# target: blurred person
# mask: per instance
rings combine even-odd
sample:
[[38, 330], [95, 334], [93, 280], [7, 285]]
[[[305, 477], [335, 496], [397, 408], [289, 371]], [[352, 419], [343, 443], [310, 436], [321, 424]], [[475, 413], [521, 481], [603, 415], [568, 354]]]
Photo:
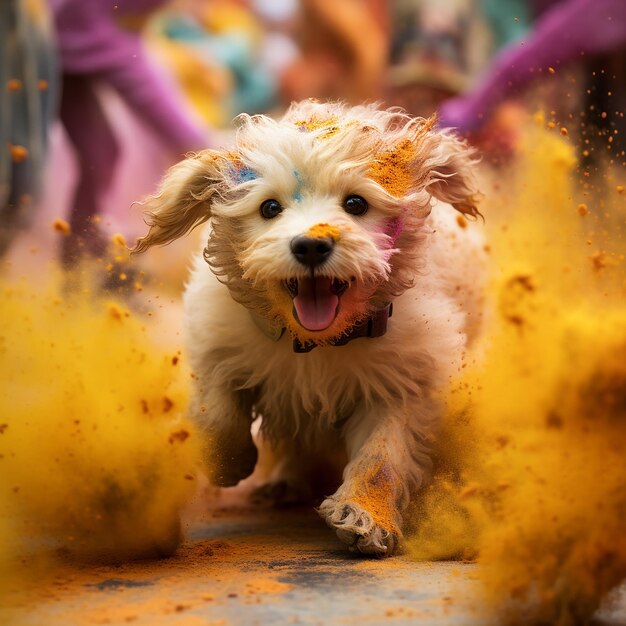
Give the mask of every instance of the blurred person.
[[195, 110], [208, 122], [215, 125], [224, 126], [230, 123], [233, 117], [242, 112], [255, 113], [265, 111], [275, 103], [276, 79], [261, 63], [260, 55], [265, 35], [261, 24], [247, 3], [240, 0], [177, 0], [154, 20], [151, 30], [153, 44], [163, 60], [171, 69]]
[[[619, 0], [537, 0], [534, 5], [538, 18], [533, 29], [523, 41], [515, 41], [503, 48], [495, 58], [477, 85], [463, 96], [449, 100], [440, 107], [440, 123], [444, 126], [454, 127], [465, 133], [478, 130], [485, 124], [496, 107], [506, 99], [517, 96], [541, 72], [548, 72], [549, 68], [560, 67], [579, 59], [608, 54], [618, 54], [623, 57], [626, 50], [626, 1]], [[620, 84], [623, 91], [623, 76]]]
[[263, 25], [265, 33], [263, 44], [259, 54], [259, 61], [263, 68], [279, 81], [282, 75], [288, 67], [294, 63], [298, 56], [298, 47], [295, 40], [295, 29], [299, 7], [299, 0], [282, 0], [278, 3], [274, 0], [250, 0], [250, 6]]
[[301, 0], [299, 35], [301, 55], [283, 74], [281, 88], [284, 103], [307, 98], [332, 99], [342, 99], [354, 104], [379, 99], [382, 95], [384, 75], [388, 59], [388, 43], [389, 33], [388, 0]]
[[391, 54], [388, 84], [390, 101], [402, 105], [414, 115], [429, 116], [441, 101], [461, 92], [484, 65], [490, 51], [490, 36], [485, 18], [481, 12], [477, 10], [478, 0], [397, 0], [393, 3], [392, 24]]
[[33, 203], [39, 193], [48, 143], [48, 127], [55, 111], [57, 86], [56, 73], [56, 61], [49, 13], [44, 0], [3, 0], [0, 4], [0, 147], [0, 256], [5, 254], [19, 228], [27, 224], [32, 213]]
[[76, 154], [79, 176], [72, 203], [69, 220], [71, 233], [62, 241], [61, 261], [67, 269], [86, 256], [99, 257], [105, 252], [107, 243], [97, 223], [102, 209], [102, 197], [111, 184], [120, 150], [115, 135], [115, 122], [108, 119], [99, 96], [99, 86], [104, 85], [112, 87], [133, 112], [167, 145], [174, 158], [194, 149], [206, 148], [211, 142], [208, 132], [186, 107], [176, 88], [148, 59], [138, 29], [125, 27], [140, 19], [148, 12], [163, 4], [163, 0], [125, 0], [117, 4], [100, 0], [49, 0], [55, 21], [62, 76], [61, 121]]
[[423, 60], [433, 66], [438, 65], [447, 66], [453, 71], [462, 71], [466, 69], [467, 63], [464, 41], [464, 32], [467, 20], [467, 7], [465, 2], [449, 0], [445, 2], [434, 2], [430, 0], [422, 0], [414, 5], [416, 11], [413, 22], [413, 49], [409, 48], [411, 53], [409, 58]]

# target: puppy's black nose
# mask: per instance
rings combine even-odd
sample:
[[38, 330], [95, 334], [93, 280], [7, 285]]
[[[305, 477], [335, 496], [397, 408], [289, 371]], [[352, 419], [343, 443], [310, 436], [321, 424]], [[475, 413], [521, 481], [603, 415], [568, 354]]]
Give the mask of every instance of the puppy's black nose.
[[299, 262], [308, 267], [312, 268], [322, 263], [328, 259], [332, 252], [334, 245], [334, 241], [331, 237], [319, 238], [314, 238], [302, 235], [294, 238], [291, 242], [291, 249], [292, 253]]

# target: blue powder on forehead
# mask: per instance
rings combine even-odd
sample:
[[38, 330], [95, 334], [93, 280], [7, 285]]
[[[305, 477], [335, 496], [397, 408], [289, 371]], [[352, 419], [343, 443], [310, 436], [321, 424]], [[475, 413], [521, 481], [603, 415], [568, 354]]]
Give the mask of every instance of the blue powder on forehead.
[[297, 182], [297, 185], [293, 195], [293, 199], [297, 202], [300, 202], [302, 199], [302, 189], [304, 185], [304, 181], [299, 171], [294, 169], [293, 174]]
[[231, 171], [233, 180], [238, 184], [255, 180], [259, 177], [256, 172], [250, 168], [246, 166], [242, 166], [240, 167], [234, 167]]

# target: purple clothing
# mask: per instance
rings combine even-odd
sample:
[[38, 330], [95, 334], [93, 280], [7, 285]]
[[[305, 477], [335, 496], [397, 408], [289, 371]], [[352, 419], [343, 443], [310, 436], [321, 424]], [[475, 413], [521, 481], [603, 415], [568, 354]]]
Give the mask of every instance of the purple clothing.
[[537, 22], [534, 30], [524, 42], [516, 42], [508, 46], [498, 55], [477, 87], [464, 96], [446, 101], [440, 108], [440, 124], [466, 131], [479, 127], [486, 116], [499, 102], [536, 76], [531, 70], [548, 69], [580, 58], [581, 54], [600, 54], [626, 48], [626, 0], [564, 0], [545, 12]]
[[181, 97], [177, 97], [176, 87], [168, 82], [149, 61], [143, 48], [140, 37], [135, 33], [123, 30], [116, 22], [117, 16], [123, 14], [139, 14], [162, 5], [164, 0], [50, 0], [55, 20], [61, 67], [64, 74], [85, 75], [109, 84], [120, 94], [134, 113], [152, 127], [154, 131], [179, 152], [206, 147], [206, 134], [200, 125], [196, 124]]

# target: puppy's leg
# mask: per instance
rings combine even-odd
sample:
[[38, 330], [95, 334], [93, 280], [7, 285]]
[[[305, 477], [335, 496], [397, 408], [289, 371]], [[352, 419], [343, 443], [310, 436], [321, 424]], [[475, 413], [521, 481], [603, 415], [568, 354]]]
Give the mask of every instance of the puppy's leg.
[[306, 464], [305, 457], [297, 443], [291, 441], [287, 442], [279, 442], [273, 446], [264, 441], [264, 446], [269, 449], [267, 454], [272, 457], [271, 469], [265, 476], [265, 482], [253, 491], [250, 498], [255, 504], [268, 505], [279, 507], [297, 505], [312, 501], [312, 490], [304, 475], [302, 466]]
[[432, 414], [427, 407], [422, 406], [410, 411], [406, 408], [375, 410], [351, 418], [345, 436], [350, 460], [344, 471], [344, 482], [336, 492], [321, 504], [319, 512], [329, 526], [335, 530], [339, 539], [349, 546], [350, 551], [380, 556], [389, 555], [395, 550], [402, 533], [402, 515], [408, 504], [410, 493], [421, 485], [429, 472], [431, 464], [426, 443], [429, 439], [428, 416]]
[[261, 435], [261, 451], [272, 460], [264, 476], [265, 482], [252, 493], [252, 501], [258, 504], [268, 504], [279, 507], [318, 502], [326, 494], [335, 490], [339, 484], [342, 471], [346, 464], [345, 450], [341, 441], [336, 437], [328, 437], [314, 445], [310, 441], [304, 442], [294, 438], [273, 442], [264, 441]]
[[249, 391], [235, 391], [216, 386], [212, 386], [197, 393], [193, 403], [192, 412], [204, 436], [204, 446], [203, 453], [210, 482], [216, 486], [227, 487], [233, 486], [253, 472], [259, 454], [252, 438], [251, 427], [253, 418], [252, 409], [252, 397]]

